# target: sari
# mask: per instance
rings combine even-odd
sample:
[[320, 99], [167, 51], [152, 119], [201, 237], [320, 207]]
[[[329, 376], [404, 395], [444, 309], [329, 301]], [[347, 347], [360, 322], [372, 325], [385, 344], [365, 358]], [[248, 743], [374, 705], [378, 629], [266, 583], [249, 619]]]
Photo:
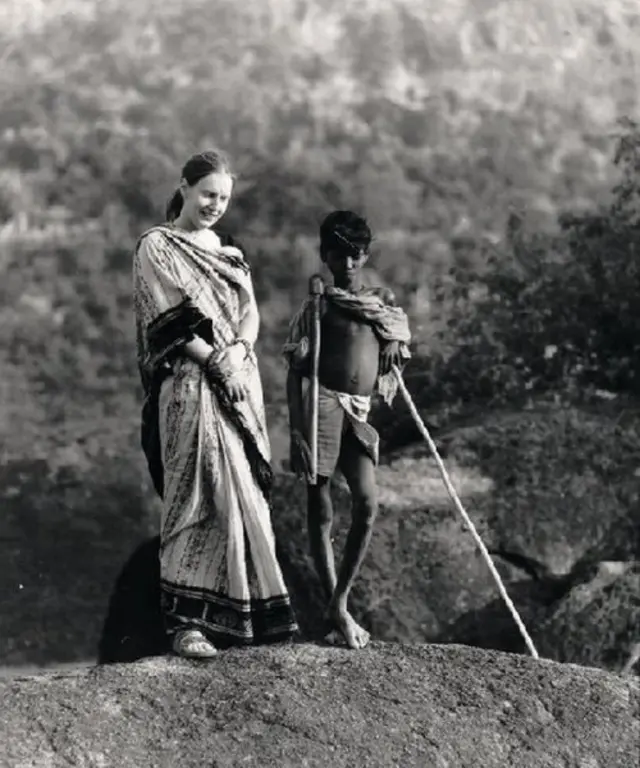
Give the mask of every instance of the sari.
[[253, 292], [249, 266], [238, 248], [198, 240], [193, 234], [164, 224], [148, 230], [137, 243], [134, 258], [134, 303], [138, 363], [144, 394], [141, 441], [154, 485], [162, 500], [160, 560], [162, 608], [169, 636], [179, 629], [198, 628], [218, 647], [289, 639], [298, 630], [277, 557], [269, 504], [272, 475], [262, 387], [255, 354], [248, 354], [243, 373], [246, 392], [244, 401], [232, 402], [222, 387], [211, 383], [200, 365], [182, 352], [183, 345], [199, 335], [219, 352], [233, 342]]

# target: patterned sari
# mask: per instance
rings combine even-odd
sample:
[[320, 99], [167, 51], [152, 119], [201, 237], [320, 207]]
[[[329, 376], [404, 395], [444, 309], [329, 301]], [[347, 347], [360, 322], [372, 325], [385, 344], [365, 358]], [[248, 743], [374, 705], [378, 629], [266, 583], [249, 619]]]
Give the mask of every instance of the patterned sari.
[[272, 477], [261, 382], [255, 355], [248, 356], [243, 375], [247, 392], [244, 402], [232, 403], [225, 391], [211, 384], [200, 366], [184, 354], [181, 347], [198, 335], [219, 351], [234, 341], [253, 290], [248, 265], [238, 248], [206, 245], [192, 234], [163, 224], [146, 232], [137, 243], [134, 261], [134, 304], [136, 320], [138, 362], [145, 396], [141, 437], [154, 485], [163, 501], [160, 560], [163, 609], [168, 634], [182, 628], [198, 628], [218, 646], [280, 640], [290, 637], [297, 628], [276, 554], [268, 498]]

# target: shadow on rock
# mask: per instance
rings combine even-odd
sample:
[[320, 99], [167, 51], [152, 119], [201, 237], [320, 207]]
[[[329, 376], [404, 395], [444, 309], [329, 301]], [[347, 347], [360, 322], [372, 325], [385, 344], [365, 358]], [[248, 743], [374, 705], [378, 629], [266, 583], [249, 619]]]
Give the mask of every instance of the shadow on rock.
[[299, 628], [299, 639], [304, 640], [319, 640], [323, 634], [324, 624], [321, 606], [323, 602], [322, 591], [318, 580], [299, 548], [277, 544], [277, 555], [288, 590]]
[[128, 663], [150, 656], [160, 655], [168, 652], [169, 648], [164, 630], [160, 602], [159, 535], [139, 545], [124, 566], [116, 581], [111, 595], [98, 649], [98, 663]]
[[[458, 643], [482, 648], [515, 653], [528, 653], [524, 640], [510, 612], [501, 598], [497, 598], [482, 608], [465, 614], [446, 628], [438, 641], [445, 643]], [[508, 593], [530, 635], [534, 635], [534, 628], [548, 616], [552, 606], [564, 595], [568, 588], [567, 580], [550, 577], [537, 580], [524, 580], [510, 584], [508, 588]]]
[[[164, 655], [170, 650], [164, 629], [161, 607], [159, 553], [160, 537], [155, 536], [137, 547], [124, 566], [115, 583], [110, 599], [106, 618], [103, 625], [98, 651], [98, 664], [129, 663], [146, 657]], [[278, 545], [277, 553], [300, 628], [301, 639], [314, 639], [321, 634], [322, 625], [320, 611], [312, 609], [320, 604], [320, 589], [314, 576], [303, 567], [302, 558], [297, 558], [295, 553]]]

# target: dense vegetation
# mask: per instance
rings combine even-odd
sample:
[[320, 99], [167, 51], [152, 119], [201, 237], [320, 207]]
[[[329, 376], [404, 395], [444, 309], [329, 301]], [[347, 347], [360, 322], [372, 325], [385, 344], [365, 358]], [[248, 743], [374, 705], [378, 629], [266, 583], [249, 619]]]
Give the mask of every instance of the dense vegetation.
[[[496, 406], [523, 407], [541, 399], [582, 404], [600, 390], [633, 398], [640, 374], [638, 288], [640, 132], [636, 124], [640, 9], [627, 2], [492, 0], [441, 3], [430, 0], [263, 0], [244, 4], [230, 0], [32, 1], [0, 11], [0, 397], [2, 539], [10, 567], [0, 597], [16, 625], [38, 628], [1, 633], [0, 655], [14, 661], [30, 654], [24, 643], [60, 648], [87, 622], [95, 627], [95, 593], [104, 591], [133, 542], [155, 527], [154, 504], [138, 448], [138, 386], [132, 341], [130, 263], [135, 238], [161, 215], [185, 157], [198, 148], [219, 144], [234, 157], [240, 181], [224, 226], [242, 239], [253, 268], [263, 319], [261, 354], [276, 458], [284, 454], [283, 381], [278, 352], [289, 315], [306, 290], [306, 279], [317, 267], [317, 224], [331, 207], [351, 207], [367, 213], [378, 235], [373, 265], [410, 312], [417, 339], [407, 381], [433, 427], [444, 429]], [[389, 445], [405, 444], [413, 437], [400, 407], [376, 415]], [[59, 563], [76, 563], [63, 577]]]

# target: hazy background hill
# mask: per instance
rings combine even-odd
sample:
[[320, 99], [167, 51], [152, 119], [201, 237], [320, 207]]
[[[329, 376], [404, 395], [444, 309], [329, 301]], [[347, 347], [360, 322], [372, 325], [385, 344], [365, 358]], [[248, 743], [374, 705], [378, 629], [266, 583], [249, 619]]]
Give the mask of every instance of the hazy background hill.
[[[489, 499], [479, 513], [503, 550], [514, 504], [526, 521], [544, 509], [543, 527], [523, 526], [517, 547], [567, 574], [589, 549], [563, 530], [565, 556], [537, 545], [557, 538], [553, 521], [566, 519], [566, 492], [575, 486], [580, 518], [600, 521], [591, 530], [592, 559], [638, 558], [632, 521], [624, 547], [596, 549], [622, 519], [637, 520], [635, 399], [638, 373], [638, 131], [632, 121], [639, 114], [640, 7], [633, 1], [559, 0], [357, 0], [256, 0], [244, 4], [227, 0], [101, 0], [0, 1], [0, 500], [0, 545], [6, 564], [0, 584], [0, 662], [74, 659], [92, 653], [111, 582], [134, 543], [156, 530], [156, 506], [138, 446], [139, 393], [132, 341], [130, 257], [137, 235], [161, 216], [186, 156], [206, 146], [221, 145], [233, 156], [240, 179], [225, 226], [243, 241], [254, 272], [263, 319], [260, 353], [277, 465], [286, 452], [283, 373], [278, 354], [288, 318], [306, 291], [306, 278], [317, 269], [316, 226], [330, 208], [347, 206], [367, 213], [378, 235], [374, 265], [409, 310], [416, 334], [415, 357], [406, 377], [431, 426], [443, 437], [470, 422], [478, 432], [458, 432], [451, 443], [460, 481]], [[462, 613], [486, 605], [481, 563], [464, 577], [446, 576], [458, 607], [408, 627], [406, 618], [420, 612], [436, 576], [423, 576], [425, 554], [411, 550], [410, 566], [389, 565], [395, 614], [380, 614], [381, 598], [362, 588], [360, 603], [383, 635], [429, 639]], [[395, 411], [376, 414], [389, 450], [415, 439], [400, 403]], [[384, 475], [389, 509], [405, 510], [406, 464]], [[404, 552], [392, 513], [381, 521], [378, 555]], [[543, 402], [561, 415], [505, 426], [495, 413], [523, 413]], [[429, 528], [417, 512], [409, 518], [428, 541], [460, 541], [458, 529]], [[582, 410], [599, 390], [616, 398], [589, 421]], [[275, 513], [283, 530], [296, 529], [298, 511], [282, 505]], [[544, 496], [534, 465], [557, 495]], [[613, 502], [607, 489], [613, 481], [622, 490]], [[504, 470], [518, 450], [518, 469]]]

